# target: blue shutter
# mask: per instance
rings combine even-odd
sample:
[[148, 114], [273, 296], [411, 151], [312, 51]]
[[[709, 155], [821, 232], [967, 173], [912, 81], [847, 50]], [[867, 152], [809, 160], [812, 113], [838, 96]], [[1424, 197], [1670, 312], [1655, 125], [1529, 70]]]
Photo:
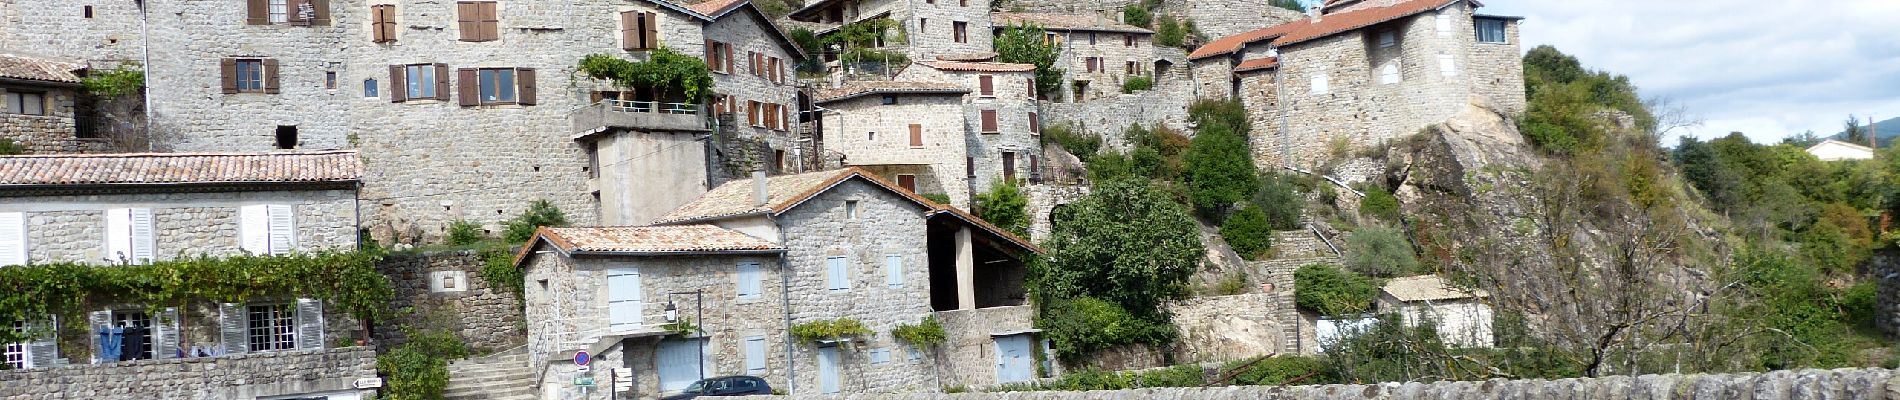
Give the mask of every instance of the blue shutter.
[[608, 270], [607, 284], [610, 325], [610, 330], [616, 332], [636, 330], [642, 327], [642, 299], [640, 277], [637, 269], [629, 268], [615, 268]]
[[833, 290], [848, 290], [850, 287], [850, 282], [847, 265], [845, 257], [829, 257], [827, 260], [827, 275], [828, 289]]
[[885, 271], [887, 275], [887, 285], [892, 288], [899, 288], [903, 287], [904, 277], [903, 256], [899, 255], [885, 255]]
[[758, 376], [764, 375], [766, 371], [766, 345], [764, 337], [758, 336], [746, 338], [744, 344], [746, 373], [749, 375]]
[[760, 297], [761, 293], [762, 280], [759, 262], [742, 262], [737, 265], [738, 286], [737, 293], [739, 298], [744, 299], [756, 299]]

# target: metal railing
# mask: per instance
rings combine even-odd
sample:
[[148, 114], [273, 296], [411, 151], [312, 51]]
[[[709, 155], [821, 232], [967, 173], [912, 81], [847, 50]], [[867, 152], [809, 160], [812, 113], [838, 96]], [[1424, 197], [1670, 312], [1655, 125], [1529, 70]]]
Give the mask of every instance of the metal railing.
[[700, 108], [697, 104], [651, 101], [641, 101], [604, 99], [600, 102], [605, 105], [607, 110], [615, 112], [642, 113], [681, 114], [696, 114]]

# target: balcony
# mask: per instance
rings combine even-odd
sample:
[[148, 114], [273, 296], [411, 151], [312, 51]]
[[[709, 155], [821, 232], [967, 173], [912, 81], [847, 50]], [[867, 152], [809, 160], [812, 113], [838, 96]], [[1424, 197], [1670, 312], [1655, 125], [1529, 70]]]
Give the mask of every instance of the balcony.
[[611, 130], [620, 129], [642, 131], [677, 131], [700, 132], [710, 131], [707, 121], [698, 104], [606, 99], [578, 108], [569, 113], [576, 139]]

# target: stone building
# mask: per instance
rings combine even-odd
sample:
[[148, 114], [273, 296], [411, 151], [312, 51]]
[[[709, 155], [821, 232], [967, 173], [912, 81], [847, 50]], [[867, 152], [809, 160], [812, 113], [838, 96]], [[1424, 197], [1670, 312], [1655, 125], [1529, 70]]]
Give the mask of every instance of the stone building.
[[[788, 120], [798, 102], [788, 65], [800, 52], [747, 1], [722, 0], [686, 6], [666, 1], [592, 2], [572, 0], [521, 2], [473, 1], [276, 1], [216, 2], [161, 0], [136, 5], [21, 2], [0, 3], [0, 48], [30, 48], [91, 63], [144, 60], [154, 148], [163, 151], [256, 151], [290, 149], [360, 149], [364, 161], [363, 214], [379, 239], [409, 242], [438, 235], [451, 220], [470, 220], [494, 229], [538, 198], [550, 200], [576, 222], [633, 223], [678, 205], [648, 199], [624, 206], [610, 187], [631, 181], [705, 182], [698, 190], [756, 169], [799, 170], [800, 136]], [[710, 113], [700, 103], [664, 107], [665, 95], [613, 88], [575, 72], [582, 56], [600, 53], [640, 61], [659, 46], [713, 61], [718, 95]], [[700, 123], [686, 132], [707, 135], [697, 153], [656, 158], [696, 161], [600, 184], [598, 167], [637, 163], [634, 156], [600, 162], [597, 140], [631, 132], [676, 132], [671, 125], [640, 125], [636, 113], [689, 115], [723, 124]], [[586, 125], [587, 136], [546, 128]], [[585, 108], [606, 99], [638, 103], [614, 103], [614, 107]], [[594, 191], [609, 186], [597, 201]]]
[[[363, 169], [354, 151], [255, 154], [168, 154], [36, 155], [0, 157], [0, 266], [65, 262], [100, 265], [141, 264], [183, 257], [269, 254], [354, 249], [357, 243], [356, 192]], [[167, 398], [241, 398], [304, 395], [356, 398], [355, 379], [375, 377], [368, 349], [331, 349], [331, 344], [349, 338], [357, 324], [339, 310], [327, 310], [322, 300], [262, 296], [259, 300], [188, 307], [119, 304], [88, 312], [86, 322], [50, 320], [54, 326], [78, 323], [88, 329], [54, 329], [35, 342], [5, 344], [6, 368], [28, 370], [0, 372], [0, 381], [13, 382], [0, 389], [0, 395], [42, 397], [139, 394]], [[186, 371], [238, 365], [216, 358], [240, 354], [270, 361], [271, 365], [239, 370], [237, 381], [194, 373], [156, 373], [152, 370]], [[114, 386], [64, 386], [39, 377], [51, 373], [61, 382], [118, 375], [134, 392], [109, 392]], [[57, 343], [81, 343], [87, 352], [67, 355]], [[34, 329], [33, 324], [14, 321], [12, 329]]]
[[1120, 93], [1124, 83], [1130, 78], [1143, 77], [1154, 79], [1168, 74], [1173, 67], [1173, 62], [1161, 58], [1157, 55], [1166, 51], [1153, 45], [1154, 31], [1087, 14], [1059, 13], [993, 13], [991, 18], [998, 32], [1010, 27], [1027, 25], [1042, 27], [1046, 32], [1045, 41], [1059, 44], [1060, 51], [1056, 65], [1064, 70], [1063, 91], [1059, 93], [1042, 93], [1042, 98], [1079, 102]]
[[1254, 130], [1250, 137], [1256, 161], [1264, 167], [1313, 167], [1329, 159], [1334, 148], [1373, 147], [1410, 134], [1450, 116], [1471, 103], [1484, 104], [1509, 114], [1523, 111], [1525, 105], [1516, 18], [1477, 14], [1478, 2], [1466, 0], [1367, 0], [1330, 3], [1305, 19], [1214, 40], [1189, 55], [1198, 95], [1207, 98], [1237, 97], [1250, 109]]
[[[1035, 94], [1034, 65], [990, 62], [925, 61], [914, 64], [894, 77], [899, 81], [947, 82], [972, 89], [963, 96], [963, 123], [966, 145], [964, 177], [967, 181], [972, 195], [990, 190], [992, 186], [1005, 181], [1019, 182], [1039, 180], [1041, 174], [1040, 107]], [[955, 179], [939, 175], [938, 180]]]
[[[846, 25], [864, 21], [889, 20], [896, 30], [881, 32], [877, 49], [901, 52], [912, 61], [931, 60], [943, 56], [955, 56], [992, 51], [992, 25], [989, 16], [991, 0], [823, 0], [810, 3], [788, 15], [788, 19], [806, 23], [821, 37], [837, 34]], [[837, 61], [840, 52], [849, 49], [826, 49], [824, 54], [826, 61]]]
[[971, 193], [967, 177], [968, 143], [964, 121], [964, 96], [971, 91], [964, 85], [945, 82], [881, 81], [859, 81], [819, 92], [814, 103], [825, 122], [822, 133], [827, 151], [839, 153], [845, 165], [854, 166], [896, 182], [899, 187], [920, 194], [940, 194], [948, 198], [951, 205], [967, 208], [970, 204]]
[[1493, 343], [1492, 325], [1493, 313], [1489, 305], [1482, 301], [1489, 296], [1486, 291], [1460, 288], [1450, 284], [1437, 274], [1390, 279], [1381, 289], [1376, 306], [1380, 313], [1397, 313], [1408, 327], [1430, 322], [1435, 325], [1436, 331], [1448, 344], [1458, 347], [1491, 347]]
[[[527, 281], [530, 363], [545, 399], [626, 397], [645, 398], [676, 392], [702, 376], [751, 375], [765, 378], [773, 387], [793, 394], [934, 391], [943, 386], [982, 385], [1033, 378], [1036, 347], [1022, 280], [1026, 271], [1022, 260], [1040, 249], [957, 209], [940, 206], [857, 168], [738, 180], [721, 186], [647, 227], [544, 228], [516, 260]], [[858, 321], [873, 334], [807, 343], [789, 334], [796, 325], [844, 319]], [[895, 339], [890, 330], [901, 324], [916, 324], [935, 315], [950, 339], [935, 349], [917, 349]], [[583, 393], [566, 383], [583, 374], [568, 360], [581, 349], [596, 355], [594, 375], [604, 387], [611, 381], [632, 387], [617, 393]]]
[[105, 142], [99, 139], [81, 138], [77, 126], [75, 104], [82, 86], [78, 73], [85, 68], [79, 65], [18, 54], [0, 53], [0, 139], [10, 140], [30, 154], [44, 154], [97, 152], [103, 150]]

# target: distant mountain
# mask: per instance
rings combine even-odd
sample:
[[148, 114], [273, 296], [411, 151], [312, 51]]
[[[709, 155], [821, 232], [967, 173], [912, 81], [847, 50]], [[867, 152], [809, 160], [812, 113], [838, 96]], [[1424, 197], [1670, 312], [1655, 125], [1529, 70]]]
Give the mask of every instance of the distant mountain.
[[[1881, 148], [1892, 146], [1897, 137], [1900, 137], [1900, 117], [1895, 117], [1878, 122], [1870, 125], [1878, 136], [1878, 143]], [[1839, 139], [1843, 139], [1845, 135], [1845, 130], [1829, 136], [1827, 138]]]

